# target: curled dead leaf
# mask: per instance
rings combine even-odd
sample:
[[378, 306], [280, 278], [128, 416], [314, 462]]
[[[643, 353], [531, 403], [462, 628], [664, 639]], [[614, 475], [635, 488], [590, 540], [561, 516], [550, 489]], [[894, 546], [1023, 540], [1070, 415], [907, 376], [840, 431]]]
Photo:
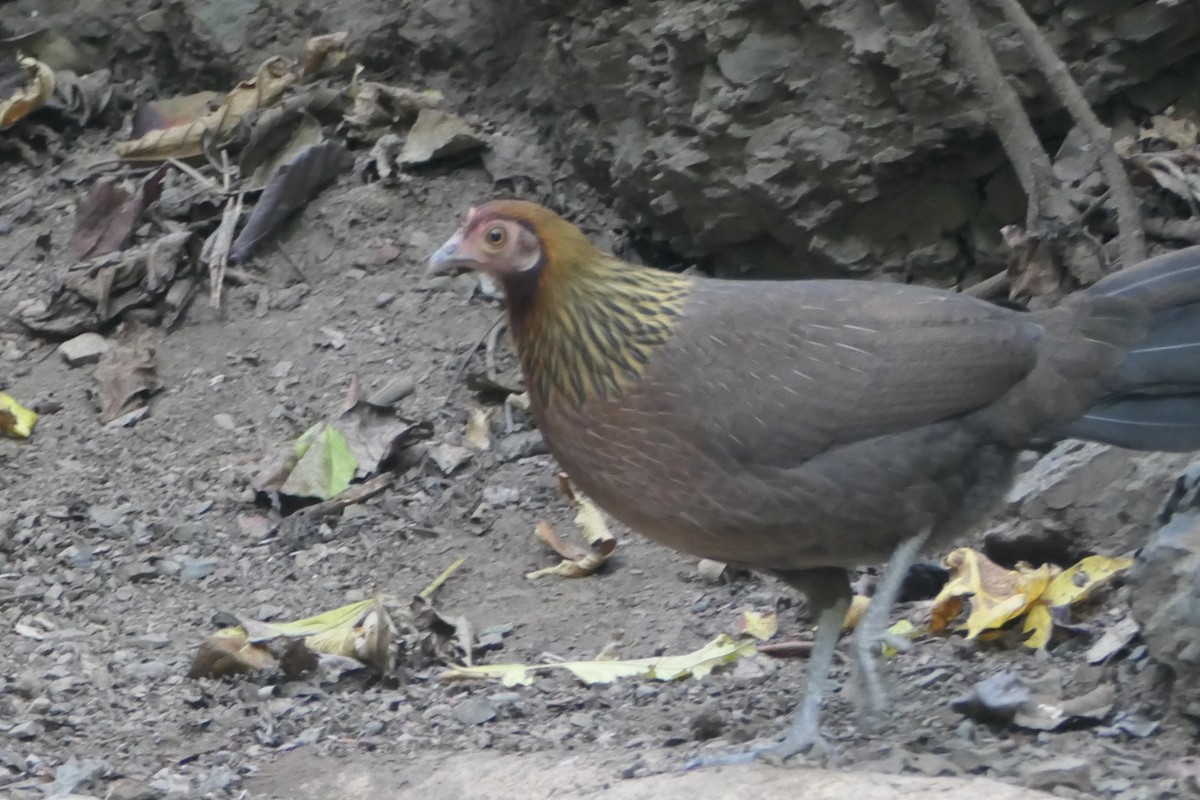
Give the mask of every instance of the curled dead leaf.
[[127, 161], [159, 161], [171, 158], [184, 159], [200, 155], [204, 152], [203, 140], [206, 135], [223, 136], [231, 132], [247, 113], [270, 106], [278, 100], [285, 89], [296, 81], [297, 75], [289, 69], [286, 60], [280, 57], [272, 57], [263, 62], [254, 78], [244, 81], [228, 93], [220, 106], [196, 119], [152, 130], [135, 140], [117, 144], [116, 154]]
[[535, 535], [565, 559], [555, 566], [527, 573], [526, 578], [531, 579], [547, 575], [557, 575], [573, 578], [584, 577], [593, 573], [605, 563], [616, 547], [616, 542], [599, 509], [587, 497], [574, 493], [565, 475], [559, 475], [561, 491], [576, 508], [575, 524], [589, 546], [587, 550], [565, 542], [548, 522], [540, 521], [535, 528]]
[[[0, 130], [7, 129], [34, 111], [42, 107], [52, 97], [55, 87], [55, 78], [53, 70], [44, 63], [33, 58], [23, 57], [17, 61], [15, 72], [8, 68], [0, 69]], [[6, 66], [12, 62], [5, 61]]]

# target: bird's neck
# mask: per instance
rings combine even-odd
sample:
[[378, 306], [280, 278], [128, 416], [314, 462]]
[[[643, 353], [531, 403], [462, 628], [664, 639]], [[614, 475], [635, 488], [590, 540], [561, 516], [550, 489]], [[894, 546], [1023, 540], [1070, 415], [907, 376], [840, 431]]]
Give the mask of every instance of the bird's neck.
[[558, 400], [577, 407], [588, 400], [613, 398], [641, 377], [655, 350], [669, 339], [692, 285], [692, 279], [672, 273], [633, 265], [594, 250], [587, 258], [572, 264], [547, 264], [540, 274], [526, 279], [526, 283], [507, 286], [511, 328], [533, 402], [544, 407]]

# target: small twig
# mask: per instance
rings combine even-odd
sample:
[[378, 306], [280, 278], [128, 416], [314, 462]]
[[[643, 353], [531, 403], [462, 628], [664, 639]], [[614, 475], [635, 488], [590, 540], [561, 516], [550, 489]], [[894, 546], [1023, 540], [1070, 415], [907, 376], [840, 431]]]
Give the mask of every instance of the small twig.
[[458, 559], [454, 562], [435, 578], [420, 592], [418, 596], [425, 601], [430, 601], [433, 595], [465, 562], [465, 557]]
[[305, 508], [293, 515], [293, 517], [301, 517], [313, 522], [318, 521], [334, 514], [350, 506], [366, 501], [388, 489], [393, 483], [395, 476], [393, 472], [386, 472], [361, 484], [352, 486], [334, 497]]
[[934, 6], [956, 57], [966, 68], [984, 102], [984, 107], [1028, 199], [1025, 229], [1031, 235], [1051, 239], [1075, 217], [1052, 169], [1051, 159], [1043, 147], [1017, 94], [1007, 80], [967, 0], [934, 0]]
[[166, 162], [181, 172], [190, 177], [196, 182], [210, 191], [217, 193], [222, 193], [221, 187], [213, 180], [201, 174], [198, 170], [175, 158], [169, 158]]
[[312, 285], [312, 283], [299, 265], [294, 261], [283, 247], [281, 242], [277, 238], [275, 245], [284, 259], [304, 284]]
[[220, 310], [225, 274], [237, 224], [242, 212], [244, 195], [240, 193], [235, 197], [229, 197], [218, 228], [210, 237], [211, 247], [207, 249], [205, 261], [208, 263], [210, 272], [210, 303], [216, 309]]
[[1099, 120], [1063, 61], [1017, 0], [993, 0], [1018, 32], [1050, 87], [1097, 150], [1101, 167], [1109, 184], [1117, 214], [1118, 224], [1118, 246], [1123, 266], [1127, 267], [1145, 259], [1145, 233], [1136, 198], [1124, 167], [1113, 146], [1112, 131]]

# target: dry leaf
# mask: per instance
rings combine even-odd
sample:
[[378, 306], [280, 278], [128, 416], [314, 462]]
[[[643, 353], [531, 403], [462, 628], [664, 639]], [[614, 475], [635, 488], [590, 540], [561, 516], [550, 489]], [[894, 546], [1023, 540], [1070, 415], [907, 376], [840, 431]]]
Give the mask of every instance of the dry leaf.
[[388, 86], [380, 83], [358, 81], [361, 67], [356, 72], [352, 92], [354, 99], [353, 107], [345, 116], [345, 122], [357, 130], [361, 139], [372, 141], [386, 133], [392, 125], [413, 121], [422, 110], [436, 108], [443, 102], [442, 93], [435, 91], [421, 92], [401, 87]]
[[292, 622], [273, 623], [237, 618], [239, 625], [221, 630], [204, 640], [194, 659], [188, 677], [220, 677], [247, 672], [268, 670], [278, 667], [291, 679], [316, 668], [322, 655], [353, 659], [385, 674], [391, 671], [394, 663], [392, 644], [396, 627], [382, 599], [377, 597], [338, 608], [313, 617]]
[[100, 402], [100, 423], [105, 424], [147, 405], [150, 396], [162, 388], [154, 362], [154, 349], [148, 343], [145, 335], [134, 332], [129, 335], [130, 342], [111, 349], [102, 356], [94, 374]]
[[564, 542], [547, 521], [540, 521], [535, 528], [535, 535], [562, 556], [564, 560], [555, 566], [527, 573], [526, 578], [531, 579], [551, 574], [574, 578], [587, 576], [599, 569], [607, 560], [616, 547], [616, 542], [598, 508], [587, 498], [574, 492], [565, 475], [559, 475], [560, 489], [575, 506], [577, 511], [574, 522], [589, 546], [589, 550]]
[[323, 130], [319, 121], [303, 109], [288, 105], [281, 105], [264, 111], [255, 121], [248, 140], [239, 155], [238, 170], [245, 183], [245, 191], [253, 191], [262, 189], [276, 170], [308, 146], [319, 143], [323, 138]]
[[313, 76], [325, 66], [335, 68], [345, 61], [348, 56], [346, 45], [349, 32], [342, 31], [333, 33], [315, 36], [306, 41], [300, 61], [299, 75], [306, 78]]
[[234, 241], [229, 252], [229, 263], [245, 262], [259, 244], [273, 234], [290, 215], [304, 206], [320, 191], [350, 166], [346, 147], [338, 141], [326, 141], [318, 144], [306, 146], [277, 168], [266, 183], [261, 196], [245, 226]]
[[485, 146], [484, 140], [461, 118], [436, 109], [422, 109], [409, 133], [399, 158], [400, 165], [414, 166], [480, 149]]
[[1133, 559], [1090, 556], [1064, 572], [1047, 564], [1035, 569], [1023, 564], [1012, 570], [1005, 569], [986, 558], [983, 554], [968, 548], [960, 548], [947, 555], [945, 562], [951, 572], [951, 578], [931, 606], [930, 632], [941, 632], [959, 615], [965, 597], [970, 599], [971, 608], [966, 625], [968, 638], [975, 638], [985, 631], [998, 630], [1011, 621], [1025, 616], [1023, 631], [1029, 635], [1025, 643], [1032, 648], [1041, 649], [1047, 645], [1055, 627], [1055, 613], [1086, 599], [1093, 591], [1130, 568]]
[[72, 247], [80, 259], [86, 259], [125, 249], [129, 244], [146, 208], [160, 197], [167, 170], [165, 164], [150, 174], [131, 192], [112, 178], [102, 179], [78, 204], [71, 241]]

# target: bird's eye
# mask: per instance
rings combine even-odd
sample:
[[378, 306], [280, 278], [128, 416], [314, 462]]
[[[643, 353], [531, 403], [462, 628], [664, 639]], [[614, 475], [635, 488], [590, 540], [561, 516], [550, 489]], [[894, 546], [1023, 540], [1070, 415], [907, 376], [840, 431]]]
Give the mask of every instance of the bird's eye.
[[506, 237], [506, 232], [503, 226], [496, 225], [486, 231], [485, 236], [487, 243], [493, 247], [498, 247], [505, 243]]

